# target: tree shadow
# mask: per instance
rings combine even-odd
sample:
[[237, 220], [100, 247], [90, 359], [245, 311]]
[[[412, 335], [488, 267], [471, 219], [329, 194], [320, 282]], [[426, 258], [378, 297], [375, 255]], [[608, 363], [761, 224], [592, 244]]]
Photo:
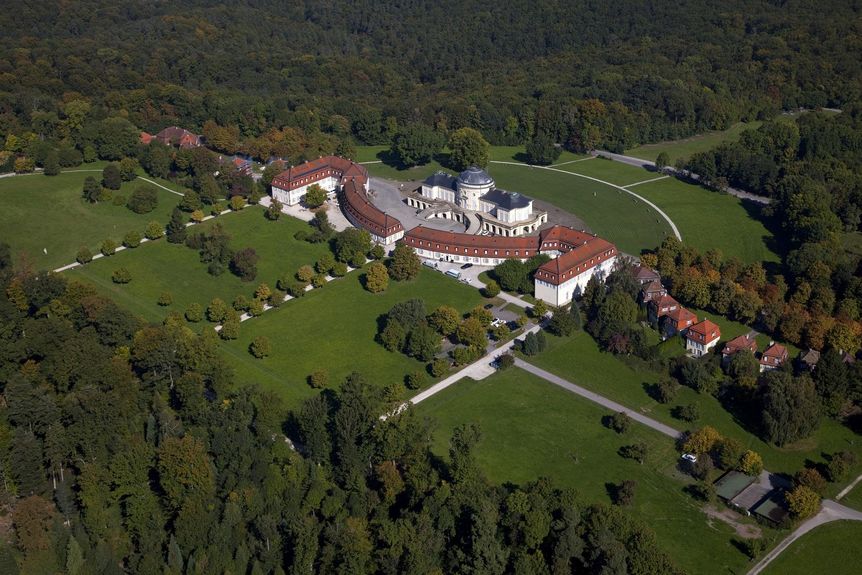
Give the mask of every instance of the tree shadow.
[[527, 152], [516, 152], [512, 157], [513, 160], [519, 162], [527, 164], [529, 164], [529, 156], [525, 153]]

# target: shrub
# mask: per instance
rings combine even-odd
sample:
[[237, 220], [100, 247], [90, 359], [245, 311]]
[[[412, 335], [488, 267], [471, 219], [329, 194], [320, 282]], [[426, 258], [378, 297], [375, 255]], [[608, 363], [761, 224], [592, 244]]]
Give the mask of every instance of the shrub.
[[340, 262], [336, 262], [331, 269], [330, 274], [334, 277], [341, 277], [345, 276], [348, 272], [348, 268], [346, 263]]
[[225, 320], [228, 309], [227, 304], [219, 298], [214, 298], [210, 303], [207, 309], [207, 319], [212, 322], [219, 323]]
[[494, 280], [489, 280], [486, 284], [484, 291], [484, 295], [489, 298], [495, 297], [499, 295], [501, 291], [500, 285]]
[[821, 503], [821, 499], [819, 495], [811, 489], [803, 485], [799, 485], [785, 495], [789, 509], [796, 518], [803, 519], [814, 515], [819, 511]]
[[543, 300], [538, 300], [531, 310], [533, 317], [540, 318], [544, 316], [548, 310], [547, 305]]
[[277, 289], [273, 290], [267, 300], [268, 304], [274, 308], [278, 308], [284, 301], [286, 293], [282, 291]]
[[624, 412], [619, 412], [608, 417], [608, 427], [616, 432], [621, 434], [626, 432], [631, 426], [632, 419]]
[[115, 163], [110, 163], [102, 170], [102, 186], [112, 190], [119, 190], [122, 183], [122, 176], [119, 168]]
[[302, 265], [297, 271], [295, 275], [297, 279], [303, 282], [307, 283], [311, 282], [311, 281], [314, 276], [314, 269], [309, 265]]
[[624, 458], [635, 460], [642, 465], [648, 454], [648, 446], [645, 442], [640, 442], [635, 444], [622, 446], [618, 451], [619, 455]]
[[327, 282], [325, 274], [316, 274], [312, 279], [312, 284], [314, 288], [321, 288], [325, 286]]
[[449, 371], [450, 365], [448, 361], [444, 359], [440, 358], [435, 360], [429, 364], [428, 369], [432, 376], [436, 378], [440, 377]]
[[249, 303], [248, 312], [251, 316], [256, 317], [262, 315], [264, 312], [264, 302], [258, 299], [254, 299]]
[[159, 297], [157, 301], [157, 305], [164, 307], [172, 305], [173, 301], [172, 294], [169, 292], [162, 292]]
[[827, 485], [826, 479], [815, 468], [805, 468], [797, 473], [794, 479], [795, 485], [803, 485], [815, 492], [822, 495], [826, 489]]
[[330, 253], [325, 253], [315, 264], [315, 269], [318, 273], [323, 274], [328, 274], [335, 264], [335, 260], [334, 256]]
[[405, 384], [407, 388], [411, 390], [415, 390], [421, 388], [425, 384], [427, 377], [425, 373], [421, 371], [416, 371], [409, 374], [405, 377]]
[[484, 350], [475, 346], [456, 347], [452, 353], [453, 359], [456, 365], [460, 366], [462, 365], [466, 365], [475, 361], [481, 356]]
[[191, 221], [198, 223], [199, 223], [203, 220], [205, 216], [203, 211], [201, 209], [197, 209], [192, 212], [190, 216]]
[[113, 200], [114, 195], [112, 191], [108, 188], [102, 187], [99, 192], [98, 201], [101, 202], [109, 202]]
[[388, 288], [389, 280], [388, 272], [385, 266], [379, 262], [375, 262], [370, 265], [366, 271], [365, 278], [365, 289], [372, 293], [379, 293], [384, 291]]
[[277, 221], [280, 217], [282, 213], [282, 205], [279, 201], [274, 198], [272, 198], [270, 205], [265, 212], [265, 217], [272, 221]]
[[132, 279], [131, 274], [128, 269], [124, 268], [118, 268], [113, 272], [112, 277], [112, 282], [119, 284], [125, 284], [130, 283]]
[[139, 214], [143, 214], [151, 212], [158, 206], [158, 195], [156, 189], [152, 186], [148, 184], [139, 184], [128, 199], [127, 207], [134, 212]]
[[548, 325], [548, 331], [555, 335], [562, 336], [570, 336], [577, 328], [577, 324], [575, 318], [566, 309], [558, 308], [554, 310], [553, 315]]
[[242, 196], [236, 195], [230, 199], [230, 209], [234, 211], [238, 211], [243, 209], [245, 207], [246, 203], [245, 199]]
[[632, 504], [634, 500], [637, 484], [636, 480], [624, 480], [623, 482], [615, 487], [613, 495], [613, 503], [617, 505], [627, 506]]
[[111, 239], [107, 239], [102, 242], [101, 248], [101, 253], [106, 256], [112, 256], [116, 251], [117, 245], [115, 241]]
[[86, 247], [81, 247], [78, 251], [76, 256], [76, 260], [78, 263], [85, 264], [91, 262], [93, 258], [93, 255], [90, 250]]
[[257, 272], [257, 265], [259, 257], [254, 249], [249, 247], [241, 249], [234, 254], [231, 260], [230, 265], [230, 270], [242, 280], [240, 281], [248, 282], [252, 281], [256, 278]]
[[136, 231], [129, 231], [125, 236], [123, 240], [124, 245], [129, 248], [135, 248], [139, 246], [141, 242], [141, 234]]
[[318, 369], [308, 376], [308, 384], [313, 388], [317, 389], [321, 389], [326, 388], [329, 382], [329, 374], [327, 370], [323, 369]]
[[150, 221], [147, 225], [145, 232], [145, 237], [151, 240], [160, 239], [164, 234], [164, 228], [159, 222], [155, 221]]
[[239, 335], [240, 322], [236, 319], [231, 319], [223, 323], [222, 328], [219, 333], [220, 337], [225, 340], [230, 340], [237, 339]]
[[254, 296], [258, 299], [262, 300], [266, 300], [271, 296], [272, 292], [271, 288], [266, 283], [262, 283], [256, 288]]
[[366, 264], [366, 258], [364, 253], [357, 251], [352, 256], [349, 262], [350, 266], [356, 268], [360, 268]]
[[184, 314], [187, 321], [194, 323], [202, 321], [204, 313], [201, 305], [197, 303], [191, 303], [187, 308]]
[[677, 382], [667, 377], [664, 377], [655, 384], [650, 387], [650, 394], [657, 402], [664, 404], [670, 403], [678, 394], [680, 386]]
[[232, 305], [233, 309], [239, 312], [244, 312], [248, 310], [250, 303], [248, 299], [245, 295], [240, 294], [236, 296], [234, 300]]
[[694, 422], [700, 418], [700, 411], [699, 404], [694, 403], [681, 406], [674, 407], [673, 416], [678, 419], [689, 422]]
[[214, 216], [219, 216], [226, 208], [224, 202], [217, 202], [211, 205], [210, 214]]
[[271, 353], [271, 345], [269, 339], [264, 336], [256, 336], [249, 346], [250, 353], [255, 357], [259, 359], [269, 356]]
[[300, 282], [293, 282], [288, 288], [288, 294], [294, 298], [298, 298], [304, 296], [306, 292], [305, 291], [307, 284]]
[[510, 368], [514, 366], [515, 362], [515, 358], [513, 354], [509, 353], [504, 354], [500, 355], [497, 361], [497, 368], [500, 370], [505, 370]]
[[375, 244], [369, 253], [370, 257], [375, 260], [380, 260], [384, 258], [386, 254], [385, 248], [379, 244]]

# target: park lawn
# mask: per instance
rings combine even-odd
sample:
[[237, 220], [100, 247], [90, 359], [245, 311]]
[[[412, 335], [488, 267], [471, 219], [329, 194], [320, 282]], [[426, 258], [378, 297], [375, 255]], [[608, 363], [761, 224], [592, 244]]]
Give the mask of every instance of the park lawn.
[[[206, 264], [200, 262], [199, 253], [183, 245], [171, 244], [164, 239], [145, 243], [136, 249], [126, 250], [65, 272], [68, 276], [90, 282], [129, 310], [151, 321], [159, 321], [168, 313], [175, 310], [182, 312], [194, 301], [205, 308], [214, 297], [221, 298], [230, 304], [238, 294], [251, 298], [258, 285], [263, 282], [275, 289], [277, 278], [285, 272], [293, 274], [301, 265], [312, 264], [329, 249], [326, 244], [312, 244], [294, 239], [293, 235], [299, 230], [308, 230], [308, 223], [284, 215], [275, 222], [264, 219], [262, 207], [251, 206], [238, 213], [230, 213], [189, 228], [188, 233], [195, 233], [219, 223], [231, 237], [231, 246], [235, 249], [250, 247], [255, 249], [260, 258], [257, 277], [253, 282], [244, 282], [228, 271], [217, 277], [208, 273]], [[112, 283], [111, 276], [120, 266], [129, 269], [133, 281], [123, 285]], [[173, 297], [173, 305], [164, 307], [158, 306], [157, 300], [163, 292], [170, 292]]]
[[765, 261], [776, 262], [781, 260], [775, 252], [775, 239], [759, 218], [760, 207], [730, 195], [707, 190], [700, 186], [685, 183], [673, 177], [636, 186], [630, 189], [638, 194], [652, 201], [668, 214], [677, 226], [685, 243], [703, 251], [710, 249], [719, 249], [725, 257], [736, 257], [745, 262]]
[[[632, 515], [648, 524], [655, 532], [662, 547], [689, 573], [740, 572], [747, 559], [731, 544], [731, 528], [724, 523], [708, 522], [698, 503], [683, 491], [688, 479], [676, 470], [677, 455], [671, 439], [637, 424], [620, 436], [601, 425], [601, 418], [609, 413], [605, 410], [515, 367], [480, 381], [465, 379], [415, 407], [420, 414], [432, 417], [438, 424], [433, 440], [433, 452], [447, 458], [449, 440], [455, 427], [469, 423], [478, 423], [483, 435], [476, 449], [477, 461], [489, 479], [496, 483], [524, 484], [540, 477], [550, 477], [556, 485], [575, 487], [584, 503], [610, 502], [606, 484], [618, 484], [627, 478], [637, 481], [635, 501], [631, 509]], [[616, 453], [621, 446], [642, 441], [649, 446], [648, 457], [643, 465], [624, 459]]]
[[862, 550], [858, 544], [862, 539], [862, 522], [839, 521], [819, 526], [793, 543], [763, 571], [764, 575], [808, 575], [819, 573], [833, 575], [854, 575], [859, 573]]
[[[862, 510], [862, 484], [857, 484], [845, 497], [840, 500], [840, 503], [858, 510]], [[847, 481], [848, 485], [856, 477], [852, 477]]]
[[559, 167], [561, 170], [594, 178], [620, 186], [627, 186], [661, 176], [661, 174], [638, 167], [596, 156], [593, 160], [571, 163]]
[[[702, 394], [683, 386], [674, 400], [663, 406], [647, 394], [647, 387], [658, 380], [658, 374], [648, 370], [636, 370], [611, 354], [600, 350], [597, 343], [586, 332], [578, 332], [570, 338], [548, 337], [548, 350], [527, 360], [532, 363], [557, 375], [680, 430], [693, 429], [708, 425], [715, 427], [721, 434], [738, 439], [744, 446], [761, 454], [767, 468], [774, 472], [794, 473], [805, 466], [806, 460], [822, 462], [822, 454], [851, 449], [862, 459], [862, 454], [855, 435], [850, 429], [831, 419], [823, 418], [820, 426], [813, 436], [791, 445], [780, 448], [761, 440], [745, 428], [711, 395]], [[697, 402], [700, 409], [700, 419], [692, 423], [677, 420], [671, 414], [674, 407]], [[838, 492], [843, 485], [830, 485], [829, 493]], [[851, 475], [862, 469], [861, 461], [853, 469]]]
[[[567, 174], [533, 167], [502, 164], [490, 164], [488, 173], [495, 179], [498, 186], [509, 191], [518, 192], [553, 204], [582, 218], [594, 233], [615, 243], [621, 251], [632, 254], [638, 254], [645, 249], [655, 249], [667, 235], [672, 233], [668, 224], [652, 207], [622, 191], [601, 183]], [[578, 166], [594, 163], [599, 159], [569, 165]]]
[[[136, 214], [123, 205], [114, 205], [111, 201], [90, 204], [81, 197], [84, 179], [88, 176], [101, 177], [100, 170], [92, 172], [84, 171], [69, 171], [51, 177], [38, 174], [0, 178], [0, 196], [5, 207], [0, 213], [0, 239], [10, 244], [16, 265], [29, 264], [36, 269], [53, 269], [73, 262], [80, 247], [86, 247], [96, 254], [104, 239], [111, 238], [119, 244], [128, 231], [139, 231], [142, 235], [148, 222], [154, 220], [166, 224], [172, 209], [181, 200], [180, 196], [156, 187], [159, 202], [155, 211], [145, 214]], [[117, 193], [128, 199], [132, 192], [141, 182], [137, 180], [125, 183]], [[152, 179], [164, 185], [181, 190], [168, 182]], [[79, 170], [94, 169], [84, 165]]]
[[720, 131], [712, 131], [682, 139], [642, 145], [626, 151], [625, 154], [631, 156], [654, 162], [660, 152], [666, 152], [669, 156], [671, 165], [681, 158], [686, 159], [695, 153], [707, 151], [723, 143], [737, 141], [743, 131], [757, 128], [763, 123], [757, 120], [750, 122], [738, 122], [726, 130]]
[[[238, 340], [224, 343], [225, 356], [235, 369], [238, 384], [257, 383], [284, 396], [290, 407], [318, 392], [307, 386], [306, 378], [317, 369], [328, 369], [331, 384], [336, 388], [353, 370], [362, 373], [372, 384], [381, 386], [402, 381], [407, 374], [425, 368], [425, 364], [400, 353], [388, 352], [375, 339], [378, 329], [378, 320], [396, 303], [414, 298], [424, 299], [428, 313], [444, 303], [465, 312], [485, 301], [478, 291], [439, 273], [423, 267], [418, 278], [408, 282], [391, 282], [385, 293], [373, 294], [365, 290], [360, 283], [361, 272], [352, 272], [344, 278], [332, 281], [323, 288], [310, 291], [302, 298], [287, 302], [279, 308], [242, 323]], [[272, 344], [272, 356], [257, 360], [248, 351], [249, 343], [257, 336], [266, 336]]]

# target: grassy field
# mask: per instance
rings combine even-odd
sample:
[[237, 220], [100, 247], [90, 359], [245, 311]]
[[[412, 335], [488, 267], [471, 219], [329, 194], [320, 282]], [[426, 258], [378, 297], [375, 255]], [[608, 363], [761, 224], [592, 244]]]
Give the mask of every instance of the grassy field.
[[759, 207], [729, 195], [710, 191], [698, 186], [687, 184], [673, 177], [636, 186], [632, 190], [660, 206], [677, 225], [685, 243], [704, 251], [713, 248], [720, 249], [725, 257], [736, 257], [745, 262], [762, 261], [780, 261], [779, 256], [775, 252], [775, 239], [758, 218]]
[[628, 186], [635, 183], [655, 178], [661, 175], [642, 168], [603, 158], [596, 157], [595, 159], [561, 165], [558, 169], [595, 178], [620, 186]]
[[[277, 278], [285, 272], [294, 273], [302, 264], [312, 264], [329, 249], [325, 244], [313, 244], [293, 239], [294, 232], [308, 228], [308, 223], [285, 216], [274, 222], [266, 220], [260, 207], [252, 206], [238, 213], [231, 213], [190, 228], [188, 232], [199, 231], [219, 222], [231, 237], [231, 244], [234, 249], [253, 247], [260, 257], [257, 279], [252, 282], [244, 282], [228, 271], [217, 277], [209, 275], [206, 264], [200, 262], [198, 252], [183, 245], [171, 244], [163, 239], [98, 260], [66, 272], [69, 276], [89, 281], [116, 301], [148, 320], [159, 321], [171, 310], [184, 311], [189, 304], [196, 302], [205, 307], [213, 297], [219, 297], [230, 303], [239, 293], [250, 297], [259, 283], [266, 282], [274, 289]], [[122, 266], [130, 271], [133, 279], [130, 283], [123, 285], [112, 283], [112, 271]], [[172, 293], [174, 304], [167, 307], [157, 306], [158, 297], [165, 291]]]
[[[666, 235], [671, 233], [669, 225], [651, 207], [624, 192], [600, 183], [547, 170], [502, 164], [491, 164], [489, 172], [500, 187], [511, 191], [520, 192], [545, 201], [579, 216], [589, 225], [593, 232], [613, 242], [624, 252], [636, 254], [642, 250], [657, 247]], [[565, 167], [587, 165], [597, 162], [595, 160], [571, 164]]]
[[793, 543], [762, 572], [766, 575], [809, 575], [819, 573], [833, 575], [851, 575], [859, 573], [862, 554], [858, 543], [862, 540], [862, 522], [839, 521], [820, 526]]
[[[711, 424], [723, 434], [738, 439], [747, 447], [761, 453], [768, 469], [777, 472], [794, 473], [805, 465], [806, 460], [822, 461], [822, 454], [851, 448], [860, 455], [857, 438], [851, 430], [830, 419], [823, 419], [820, 428], [812, 437], [792, 445], [779, 448], [764, 442], [748, 431], [712, 396], [698, 393], [684, 386], [673, 401], [663, 406], [647, 394], [648, 385], [657, 382], [657, 374], [644, 370], [637, 371], [610, 354], [600, 351], [595, 341], [586, 333], [580, 332], [569, 338], [548, 337], [548, 350], [530, 359], [533, 364], [681, 430]], [[692, 424], [675, 419], [671, 414], [674, 406], [698, 403], [701, 414], [700, 419]], [[839, 491], [843, 485], [830, 486], [830, 494]], [[855, 474], [862, 466], [857, 464]]]
[[[419, 277], [411, 282], [391, 282], [384, 293], [372, 294], [361, 287], [359, 272], [355, 272], [320, 289], [311, 291], [304, 298], [289, 301], [280, 308], [243, 323], [238, 340], [223, 344], [225, 356], [236, 369], [238, 383], [257, 383], [284, 396], [290, 406], [315, 392], [306, 383], [307, 376], [317, 369], [328, 369], [331, 383], [338, 385], [352, 371], [360, 371], [373, 383], [381, 386], [403, 379], [406, 374], [425, 368], [424, 364], [399, 353], [388, 352], [375, 341], [379, 317], [384, 314], [396, 303], [413, 298], [423, 298], [429, 312], [443, 303], [465, 312], [484, 301], [478, 291], [441, 274], [423, 267]], [[267, 336], [273, 344], [273, 354], [265, 359], [256, 359], [248, 353], [248, 345], [255, 336]]]
[[625, 154], [639, 158], [652, 161], [663, 151], [669, 153], [671, 164], [680, 158], [687, 158], [695, 153], [706, 151], [723, 143], [737, 141], [744, 130], [759, 128], [762, 122], [758, 121], [751, 122], [740, 122], [723, 131], [713, 131], [683, 139], [644, 145], [626, 151]]
[[[445, 458], [448, 453], [448, 442], [454, 427], [473, 421], [481, 426], [482, 438], [476, 449], [477, 460], [491, 481], [522, 484], [543, 476], [552, 478], [556, 484], [575, 487], [585, 502], [610, 501], [606, 484], [617, 484], [626, 479], [635, 479], [638, 485], [632, 514], [647, 523], [656, 533], [662, 545], [688, 573], [712, 573], [741, 572], [747, 560], [731, 543], [731, 528], [724, 523], [708, 520], [694, 500], [682, 491], [688, 480], [676, 470], [677, 455], [671, 440], [643, 426], [635, 425], [626, 434], [618, 435], [602, 426], [601, 419], [607, 411], [518, 369], [512, 369], [479, 382], [467, 379], [420, 404], [417, 411], [434, 419], [440, 424], [434, 435], [434, 451]], [[617, 455], [619, 447], [639, 441], [649, 444], [648, 459], [642, 465]]]
[[[0, 197], [5, 208], [0, 212], [0, 238], [11, 245], [16, 264], [30, 263], [35, 269], [53, 269], [74, 261], [78, 249], [84, 245], [96, 254], [103, 240], [110, 237], [119, 243], [127, 232], [134, 230], [142, 232], [151, 219], [167, 224], [171, 211], [181, 198], [157, 187], [159, 205], [152, 213], [138, 215], [122, 205], [115, 205], [111, 202], [90, 204], [81, 198], [84, 179], [88, 176], [100, 177], [100, 173], [76, 171], [50, 177], [39, 174], [0, 178]], [[128, 198], [140, 181], [125, 182], [118, 193]], [[168, 182], [158, 180], [160, 184], [182, 191]], [[86, 164], [79, 169], [95, 169]]]
[[841, 499], [840, 503], [858, 510], [862, 510], [862, 485], [857, 484], [845, 497]]

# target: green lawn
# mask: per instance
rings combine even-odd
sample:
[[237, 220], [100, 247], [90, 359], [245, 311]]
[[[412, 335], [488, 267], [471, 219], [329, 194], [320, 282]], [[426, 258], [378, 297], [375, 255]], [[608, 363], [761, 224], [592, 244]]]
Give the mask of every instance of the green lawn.
[[597, 157], [592, 160], [577, 162], [560, 166], [561, 170], [588, 176], [620, 186], [626, 186], [655, 178], [661, 175], [642, 168], [603, 158]]
[[[399, 353], [388, 352], [375, 341], [379, 318], [396, 303], [413, 298], [423, 299], [429, 312], [441, 304], [451, 305], [464, 312], [485, 301], [477, 290], [423, 267], [419, 277], [410, 282], [391, 282], [384, 293], [372, 294], [361, 287], [360, 272], [354, 272], [298, 299], [287, 302], [280, 308], [243, 323], [238, 340], [223, 344], [225, 356], [236, 369], [238, 383], [258, 383], [281, 394], [291, 405], [315, 393], [306, 383], [307, 376], [317, 369], [328, 369], [331, 381], [337, 385], [352, 371], [362, 372], [373, 384], [383, 386], [394, 381], [402, 381], [406, 374], [425, 368], [424, 364]], [[255, 359], [248, 351], [249, 342], [256, 336], [268, 336], [273, 346], [273, 354], [265, 359]]]
[[751, 122], [740, 122], [723, 131], [713, 131], [683, 139], [643, 145], [626, 151], [625, 154], [639, 158], [652, 161], [663, 151], [669, 153], [671, 164], [680, 158], [687, 158], [695, 153], [706, 151], [726, 142], [732, 142], [738, 140], [742, 131], [758, 128], [762, 122], [758, 121]]
[[[746, 334], [752, 331], [751, 327], [745, 325], [714, 313], [705, 311], [697, 308], [689, 307], [688, 309], [697, 315], [699, 320], [708, 319], [718, 325], [721, 331], [721, 341], [726, 342], [740, 335]], [[759, 332], [755, 339], [758, 345], [758, 350], [762, 352], [768, 347], [770, 341], [774, 341], [771, 337]], [[790, 360], [795, 360], [799, 353], [799, 348], [787, 342], [779, 342], [787, 348]]]
[[[115, 205], [111, 202], [90, 204], [81, 198], [83, 183], [87, 176], [101, 177], [99, 172], [72, 171], [51, 177], [38, 174], [0, 178], [0, 197], [5, 208], [0, 212], [0, 239], [10, 244], [17, 264], [30, 263], [35, 269], [53, 269], [73, 262], [79, 247], [86, 246], [95, 254], [104, 239], [111, 238], [119, 243], [127, 232], [136, 230], [142, 233], [150, 220], [167, 223], [171, 211], [181, 198], [157, 187], [159, 204], [152, 213], [138, 215], [122, 205]], [[118, 193], [128, 198], [139, 182], [133, 181], [124, 184]], [[168, 182], [158, 180], [160, 184], [182, 191]], [[77, 170], [96, 169], [85, 164]]]
[[764, 575], [810, 575], [819, 573], [833, 575], [851, 575], [859, 573], [862, 554], [859, 544], [862, 539], [862, 522], [840, 521], [820, 526], [793, 543], [763, 571]]
[[[593, 232], [613, 242], [624, 252], [636, 254], [642, 250], [655, 248], [671, 230], [665, 220], [648, 205], [624, 192], [601, 183], [544, 169], [502, 164], [490, 164], [489, 172], [499, 186], [507, 190], [523, 193], [532, 197], [549, 202], [580, 217], [589, 225]], [[574, 163], [563, 167], [589, 165], [599, 160]]]
[[[635, 425], [625, 434], [619, 435], [602, 426], [601, 418], [609, 413], [599, 407], [518, 369], [512, 369], [479, 382], [466, 379], [417, 406], [419, 413], [433, 417], [440, 424], [434, 436], [434, 451], [444, 457], [448, 454], [448, 442], [454, 427], [473, 421], [481, 426], [482, 438], [476, 449], [477, 460], [491, 481], [522, 484], [543, 476], [552, 478], [556, 484], [576, 487], [584, 502], [609, 501], [606, 483], [617, 484], [626, 479], [635, 479], [638, 484], [632, 514], [645, 522], [655, 531], [662, 546], [689, 573], [714, 573], [741, 572], [747, 560], [731, 543], [731, 528], [723, 523], [711, 521], [699, 510], [700, 505], [683, 491], [687, 481], [676, 469], [677, 456], [671, 440], [643, 426]], [[621, 446], [640, 441], [649, 444], [648, 459], [643, 465], [622, 458], [616, 453]]]
[[[548, 350], [528, 360], [536, 365], [660, 421], [682, 430], [708, 424], [713, 426], [723, 434], [738, 439], [747, 447], [761, 453], [768, 469], [777, 472], [795, 473], [805, 465], [806, 460], [822, 461], [821, 454], [850, 449], [861, 455], [858, 439], [850, 429], [830, 419], [823, 419], [820, 428], [812, 437], [792, 445], [779, 448], [764, 442], [748, 431], [712, 396], [698, 393], [683, 386], [675, 400], [664, 406], [648, 396], [647, 385], [657, 382], [657, 374], [647, 370], [635, 370], [611, 354], [600, 351], [595, 341], [587, 333], [579, 332], [569, 338], [548, 337]], [[674, 419], [670, 413], [675, 406], [698, 402], [702, 418], [692, 424]], [[830, 486], [830, 495], [838, 491], [843, 485]], [[852, 472], [857, 473], [862, 467], [861, 461]]]
[[[264, 219], [262, 207], [252, 206], [238, 213], [230, 213], [189, 228], [189, 233], [220, 223], [231, 237], [231, 245], [235, 249], [253, 246], [260, 258], [257, 278], [252, 283], [243, 282], [228, 271], [217, 277], [209, 275], [206, 264], [200, 262], [198, 252], [183, 245], [171, 244], [162, 239], [140, 246], [65, 272], [68, 276], [90, 281], [116, 301], [148, 320], [159, 321], [171, 310], [182, 311], [194, 301], [205, 307], [213, 297], [219, 297], [230, 303], [239, 293], [250, 297], [259, 283], [266, 282], [274, 289], [278, 277], [285, 272], [294, 273], [302, 264], [312, 264], [329, 249], [325, 244], [312, 244], [294, 239], [293, 234], [300, 229], [308, 229], [308, 223], [285, 216], [274, 222]], [[111, 282], [112, 271], [123, 266], [131, 272], [132, 282], [123, 286]], [[172, 293], [174, 304], [163, 308], [157, 305], [158, 298], [165, 291]]]
[[[744, 203], [736, 197], [707, 190], [699, 186], [688, 184], [673, 177], [640, 185], [630, 189], [660, 206], [677, 225], [685, 243], [703, 251], [713, 248], [720, 249], [725, 257], [736, 257], [745, 262], [762, 261], [780, 261], [779, 257], [773, 250], [774, 237], [757, 217], [760, 208], [750, 203]], [[578, 166], [591, 163], [572, 164]], [[650, 174], [645, 170], [641, 170], [643, 174]]]
[[[862, 484], [857, 484], [845, 497], [841, 499], [840, 503], [858, 510], [862, 510]], [[856, 478], [854, 477], [849, 480], [851, 481]]]

